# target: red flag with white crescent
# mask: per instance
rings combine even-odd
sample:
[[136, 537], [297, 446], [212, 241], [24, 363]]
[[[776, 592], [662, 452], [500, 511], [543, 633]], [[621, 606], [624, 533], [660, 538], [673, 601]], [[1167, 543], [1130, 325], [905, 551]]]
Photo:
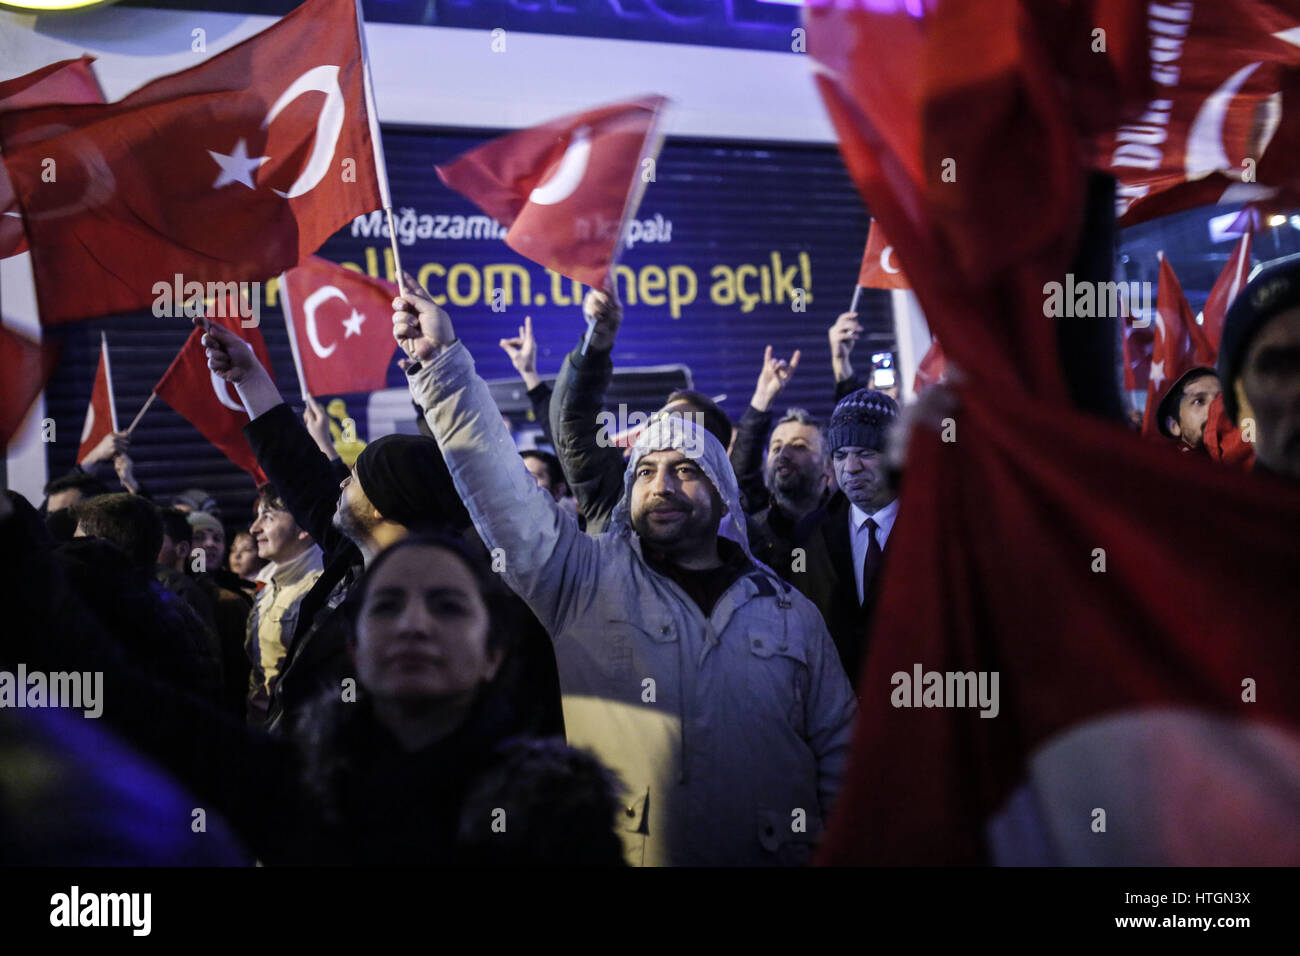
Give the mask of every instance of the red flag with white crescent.
[[[223, 452], [231, 461], [250, 474], [259, 486], [268, 479], [258, 465], [242, 429], [250, 420], [233, 387], [208, 368], [205, 350], [201, 343], [202, 331], [196, 327], [154, 389], [158, 396], [193, 425], [208, 441]], [[243, 328], [235, 303], [230, 303], [221, 316], [213, 306], [207, 309], [208, 321], [221, 325], [249, 343], [257, 359], [269, 373], [273, 366], [259, 327]]]
[[392, 302], [399, 292], [397, 286], [313, 256], [285, 275], [281, 288], [285, 293], [283, 302], [308, 392], [318, 396], [385, 389], [395, 349], [391, 331]]
[[[0, 84], [0, 113], [40, 106], [58, 104], [103, 103], [102, 92], [91, 67], [94, 57], [84, 56], [79, 59], [60, 61]], [[21, 212], [4, 166], [0, 163], [0, 258], [21, 253], [29, 247], [22, 227]]]
[[117, 419], [109, 353], [106, 336], [101, 332], [101, 351], [76, 461], [80, 465], [106, 435], [119, 430]]
[[1293, 204], [1300, 197], [1293, 159], [1300, 132], [1300, 117], [1293, 102], [1300, 93], [1300, 11], [1295, 4], [1266, 0], [1200, 1], [1147, 5], [1145, 45], [1128, 55], [1148, 61], [1153, 88], [1146, 100], [1135, 104], [1113, 125], [1094, 137], [1095, 166], [1117, 178], [1117, 213], [1123, 226], [1202, 205], [1288, 197]]
[[155, 301], [154, 284], [181, 275], [184, 282], [261, 280], [292, 267], [352, 218], [383, 206], [365, 91], [364, 64], [355, 0], [308, 0], [271, 27], [193, 68], [154, 80], [117, 102], [103, 105], [49, 106], [0, 115], [0, 147], [22, 209], [30, 244], [41, 322], [53, 324], [145, 307]]
[[911, 287], [902, 271], [892, 245], [888, 243], [879, 224], [873, 219], [870, 225], [868, 237], [861, 265], [857, 285], [866, 288], [891, 289], [907, 289]]
[[624, 223], [634, 216], [647, 183], [653, 180], [653, 168], [661, 143], [657, 119], [667, 100], [659, 95], [599, 107], [502, 136], [437, 167], [441, 180], [509, 229], [505, 241], [515, 252], [560, 274], [597, 288], [605, 287], [622, 245]]

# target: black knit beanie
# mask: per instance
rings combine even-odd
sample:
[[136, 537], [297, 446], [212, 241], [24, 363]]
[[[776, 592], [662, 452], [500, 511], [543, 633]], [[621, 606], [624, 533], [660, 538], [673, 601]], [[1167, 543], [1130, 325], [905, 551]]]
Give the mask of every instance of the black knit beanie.
[[841, 447], [850, 446], [879, 451], [884, 450], [889, 428], [899, 415], [899, 408], [895, 401], [887, 395], [879, 391], [863, 388], [852, 393], [841, 400], [835, 408], [825, 433], [829, 451], [833, 452]]

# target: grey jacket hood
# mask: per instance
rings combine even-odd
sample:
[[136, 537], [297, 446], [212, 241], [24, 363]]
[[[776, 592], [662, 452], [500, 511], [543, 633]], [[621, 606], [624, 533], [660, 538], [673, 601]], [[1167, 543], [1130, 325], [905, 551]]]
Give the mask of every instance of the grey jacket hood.
[[623, 495], [611, 516], [607, 531], [620, 535], [635, 535], [630, 516], [630, 500], [636, 470], [642, 457], [652, 452], [673, 449], [682, 451], [686, 456], [699, 464], [722, 498], [730, 518], [726, 536], [740, 544], [748, 558], [753, 559], [747, 537], [747, 531], [739, 496], [738, 483], [726, 452], [717, 439], [698, 422], [680, 414], [670, 414], [656, 417], [636, 439], [625, 470]]

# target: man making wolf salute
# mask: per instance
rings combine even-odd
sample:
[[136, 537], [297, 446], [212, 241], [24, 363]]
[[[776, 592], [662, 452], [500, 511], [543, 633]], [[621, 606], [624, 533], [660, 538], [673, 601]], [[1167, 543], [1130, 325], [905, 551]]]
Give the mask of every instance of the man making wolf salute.
[[626, 789], [619, 821], [629, 861], [638, 864], [747, 865], [803, 863], [808, 858], [841, 780], [855, 707], [853, 694], [821, 617], [812, 603], [751, 557], [740, 520], [734, 521], [739, 544], [716, 533], [724, 513], [741, 514], [735, 477], [720, 442], [691, 420], [673, 415], [658, 418], [639, 436], [628, 462], [623, 494], [604, 535], [587, 536], [532, 479], [465, 347], [456, 340], [449, 316], [407, 275], [407, 293], [394, 301], [394, 336], [412, 361], [406, 370], [412, 395], [424, 412], [478, 532], [502, 562], [505, 581], [530, 605], [554, 640], [569, 743], [592, 750], [620, 775]]

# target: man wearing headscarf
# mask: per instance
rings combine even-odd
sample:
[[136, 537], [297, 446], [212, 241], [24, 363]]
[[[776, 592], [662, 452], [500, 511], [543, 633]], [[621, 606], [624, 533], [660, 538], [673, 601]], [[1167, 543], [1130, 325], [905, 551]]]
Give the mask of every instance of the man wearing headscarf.
[[413, 398], [423, 409], [482, 540], [501, 556], [502, 577], [532, 608], [554, 640], [570, 744], [593, 750], [624, 782], [620, 827], [629, 863], [655, 865], [779, 865], [806, 862], [837, 791], [855, 709], [855, 700], [821, 616], [806, 598], [751, 556], [742, 520], [733, 523], [734, 541], [717, 534], [723, 514], [742, 515], [736, 480], [723, 446], [707, 430], [679, 415], [659, 415], [635, 441], [624, 475], [623, 492], [602, 535], [585, 535], [537, 485], [517, 454], [488, 390], [463, 344], [457, 343], [448, 317], [409, 276], [406, 295], [395, 301], [395, 336], [413, 361], [406, 369]]
[[[340, 693], [343, 679], [355, 676], [346, 645], [346, 628], [340, 607], [366, 568], [383, 549], [415, 530], [463, 533], [470, 526], [435, 440], [421, 436], [391, 434], [368, 443], [350, 471], [339, 459], [328, 460], [243, 340], [214, 324], [203, 339], [211, 370], [233, 384], [251, 420], [244, 430], [254, 454], [298, 527], [307, 532], [323, 552], [324, 571], [299, 604], [298, 619], [268, 702], [265, 727], [282, 734], [322, 692]], [[564, 733], [553, 654], [539, 626], [524, 623], [513, 661], [523, 675], [518, 705], [519, 733]]]

